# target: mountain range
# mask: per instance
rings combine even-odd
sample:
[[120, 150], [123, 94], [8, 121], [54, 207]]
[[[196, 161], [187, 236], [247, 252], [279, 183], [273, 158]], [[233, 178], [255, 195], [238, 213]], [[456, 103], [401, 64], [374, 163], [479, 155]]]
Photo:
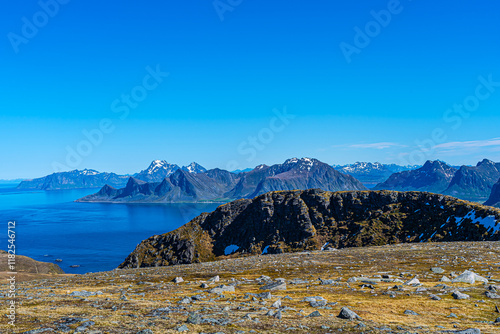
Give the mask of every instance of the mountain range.
[[115, 187], [122, 187], [127, 183], [129, 176], [125, 175], [118, 175], [114, 173], [99, 172], [91, 169], [85, 169], [83, 170], [75, 170], [67, 172], [54, 173], [44, 177], [29, 180], [25, 180], [19, 183], [17, 187], [19, 189], [57, 190], [64, 189], [91, 188], [95, 188], [100, 187], [106, 183]]
[[[108, 185], [115, 188], [121, 188], [126, 186], [129, 180], [130, 175], [120, 175], [113, 173], [100, 172], [88, 169], [76, 170], [65, 172], [54, 173], [44, 177], [21, 181], [17, 187], [19, 189], [57, 190], [64, 189], [93, 188], [99, 188]], [[164, 178], [169, 176], [180, 169], [189, 173], [199, 173], [206, 172], [205, 168], [194, 162], [187, 166], [180, 167], [174, 164], [170, 164], [163, 160], [154, 160], [147, 169], [143, 170], [131, 176], [137, 179], [146, 182], [161, 182]]]
[[498, 192], [498, 187], [493, 187], [500, 179], [500, 164], [486, 159], [473, 166], [451, 166], [441, 161], [428, 161], [422, 166], [403, 166], [361, 162], [349, 165], [338, 165], [330, 166], [315, 159], [304, 158], [300, 159], [294, 158], [272, 166], [260, 165], [252, 169], [238, 170], [231, 172], [219, 169], [208, 170], [194, 162], [187, 166], [182, 167], [162, 160], [155, 160], [145, 169], [131, 176], [112, 173], [103, 173], [88, 169], [57, 173], [40, 178], [22, 181], [17, 189], [37, 189], [48, 190], [86, 188], [102, 188], [99, 192], [79, 200], [98, 202], [160, 202], [227, 201], [240, 198], [251, 198], [269, 191], [318, 188], [329, 191], [348, 190], [364, 190], [366, 186], [375, 190], [424, 191], [454, 196], [466, 200], [496, 204], [494, 191]]
[[500, 241], [500, 209], [464, 201], [448, 196], [423, 192], [368, 191], [330, 192], [317, 189], [288, 191], [269, 192], [252, 199], [242, 199], [219, 206], [214, 212], [202, 214], [176, 230], [162, 235], [155, 235], [140, 243], [118, 268], [152, 267], [212, 261], [229, 256], [234, 257], [250, 254], [282, 253], [324, 249], [328, 247], [337, 248], [433, 241]]
[[363, 184], [350, 175], [343, 174], [327, 164], [315, 159], [305, 158], [300, 159], [294, 158], [286, 160], [283, 164], [277, 164], [272, 166], [260, 165], [250, 171], [237, 174], [219, 169], [214, 169], [199, 173], [189, 173], [182, 169], [178, 169], [166, 177], [160, 182], [147, 182], [131, 177], [124, 188], [118, 189], [108, 185], [104, 186], [99, 192], [77, 200], [81, 202], [184, 202], [209, 201], [227, 201], [232, 199], [251, 198], [270, 191], [319, 188], [331, 191], [352, 190], [366, 190]]
[[485, 201], [490, 197], [493, 187], [500, 179], [500, 163], [496, 163], [485, 158], [475, 166], [463, 166], [458, 169], [440, 161], [428, 161], [420, 168], [413, 170], [396, 173], [390, 176], [388, 180], [375, 186], [374, 189], [379, 190], [390, 190], [409, 191], [413, 190], [433, 192], [457, 197], [462, 199], [481, 202]]
[[404, 171], [417, 169], [422, 166], [413, 165], [415, 166], [402, 166], [394, 164], [382, 164], [378, 162], [373, 163], [365, 162], [355, 162], [357, 163], [346, 165], [334, 165], [333, 167], [337, 170], [345, 174], [348, 174], [356, 178], [369, 188], [371, 188], [378, 184], [387, 180], [392, 174]]

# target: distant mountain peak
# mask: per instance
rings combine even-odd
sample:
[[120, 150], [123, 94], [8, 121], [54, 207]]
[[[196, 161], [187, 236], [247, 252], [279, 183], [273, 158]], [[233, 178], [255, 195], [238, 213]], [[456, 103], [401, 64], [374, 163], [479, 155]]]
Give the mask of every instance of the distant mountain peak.
[[148, 168], [138, 173], [133, 175], [137, 179], [148, 182], [159, 182], [173, 173], [180, 168], [178, 165], [169, 163], [165, 160], [155, 160], [151, 162]]
[[195, 162], [191, 162], [188, 166], [183, 166], [181, 169], [190, 173], [204, 173], [208, 171], [202, 166]]
[[496, 165], [496, 163], [495, 162], [485, 158], [485, 159], [481, 160], [483, 161], [478, 162], [477, 167], [484, 165]]
[[312, 167], [316, 164], [320, 163], [320, 161], [316, 159], [305, 157], [304, 158], [297, 159], [299, 158], [294, 158], [286, 160], [283, 164], [284, 167], [298, 168], [300, 170], [311, 170]]

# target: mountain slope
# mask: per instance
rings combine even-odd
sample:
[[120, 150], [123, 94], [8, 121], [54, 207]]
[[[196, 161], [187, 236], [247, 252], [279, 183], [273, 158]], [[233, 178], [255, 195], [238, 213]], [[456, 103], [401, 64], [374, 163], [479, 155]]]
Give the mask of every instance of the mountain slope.
[[358, 162], [349, 165], [339, 166], [335, 166], [334, 168], [342, 173], [350, 175], [356, 178], [366, 186], [370, 188], [376, 185], [385, 181], [394, 173], [410, 170], [416, 169], [421, 166], [401, 166], [393, 164], [388, 165], [379, 163], [377, 162], [373, 163], [365, 162]]
[[449, 186], [443, 193], [448, 195], [471, 200], [484, 201], [490, 196], [493, 186], [500, 179], [500, 164], [489, 160], [485, 159], [478, 163], [476, 167], [463, 166], [458, 170], [451, 181]]
[[342, 174], [327, 164], [315, 159], [305, 158], [299, 159], [293, 158], [287, 160], [282, 164], [278, 164], [271, 166], [261, 165], [249, 172], [239, 174], [241, 178], [235, 188], [229, 193], [227, 197], [232, 198], [252, 198], [256, 196], [270, 191], [285, 190], [318, 188], [329, 191], [354, 190], [365, 190], [366, 188], [357, 180], [353, 176]]
[[415, 170], [405, 171], [393, 174], [384, 182], [378, 185], [373, 189], [380, 190], [414, 191], [426, 191], [439, 193], [444, 191], [449, 185], [456, 171], [457, 170], [441, 161], [427, 161], [422, 167]]
[[128, 176], [118, 175], [113, 173], [97, 172], [99, 171], [84, 169], [86, 170], [75, 170], [68, 172], [64, 172], [54, 173], [47, 176], [30, 180], [24, 180], [16, 187], [19, 189], [28, 189], [51, 190], [66, 189], [93, 188], [102, 187], [103, 185], [108, 184], [114, 187], [123, 187], [126, 183], [128, 179]]
[[500, 208], [500, 179], [493, 187], [489, 198], [484, 204], [486, 205], [498, 207]]
[[223, 170], [217, 169], [210, 170], [205, 173], [193, 173], [187, 172], [181, 169], [177, 169], [174, 173], [167, 177], [161, 182], [145, 182], [134, 178], [130, 178], [126, 186], [120, 190], [106, 185], [97, 193], [79, 199], [78, 202], [186, 202], [191, 202], [215, 200], [225, 200], [224, 195], [236, 184], [237, 176], [229, 172]]
[[229, 255], [229, 251], [234, 252], [233, 256], [245, 254], [277, 253], [319, 249], [328, 245], [335, 248], [376, 245], [407, 242], [477, 240], [500, 240], [500, 210], [446, 196], [420, 192], [367, 191], [332, 192], [313, 189], [304, 191], [283, 191], [266, 193], [253, 199], [243, 199], [219, 206], [213, 213], [203, 213], [175, 231], [160, 235], [153, 236], [139, 244], [118, 268], [130, 268], [160, 266], [210, 261]]

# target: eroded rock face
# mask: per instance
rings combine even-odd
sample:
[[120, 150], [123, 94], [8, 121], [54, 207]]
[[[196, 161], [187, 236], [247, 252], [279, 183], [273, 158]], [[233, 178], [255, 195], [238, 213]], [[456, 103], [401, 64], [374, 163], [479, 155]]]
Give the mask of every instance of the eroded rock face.
[[237, 246], [237, 250], [230, 255], [278, 253], [323, 249], [325, 244], [335, 248], [365, 246], [409, 242], [436, 241], [459, 241], [500, 240], [500, 210], [460, 200], [452, 197], [421, 192], [367, 191], [328, 192], [316, 189], [302, 191], [282, 191], [266, 193], [253, 199], [243, 199], [219, 206], [214, 212], [202, 214], [177, 230], [145, 240], [129, 255], [119, 268], [130, 268], [159, 266], [209, 261], [224, 257], [226, 248]]

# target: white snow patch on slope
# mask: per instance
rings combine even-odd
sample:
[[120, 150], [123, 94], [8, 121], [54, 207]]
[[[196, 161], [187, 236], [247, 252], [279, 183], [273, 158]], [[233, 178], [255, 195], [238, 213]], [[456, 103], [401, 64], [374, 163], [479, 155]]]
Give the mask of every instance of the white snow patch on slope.
[[229, 255], [237, 251], [240, 247], [236, 245], [232, 244], [232, 245], [227, 246], [224, 251], [224, 255]]
[[262, 256], [263, 255], [268, 253], [268, 250], [269, 246], [266, 246], [262, 252]]
[[[492, 229], [491, 233], [492, 232], [495, 232], [500, 230], [500, 223], [498, 223], [495, 216], [494, 215], [490, 215], [486, 217], [482, 218], [483, 217], [476, 217], [476, 211], [472, 210], [464, 217], [456, 217], [457, 226], [460, 226], [465, 220], [469, 219], [471, 220], [471, 224], [478, 224], [482, 225], [488, 230]], [[449, 217], [448, 219], [448, 220], [452, 217]]]

